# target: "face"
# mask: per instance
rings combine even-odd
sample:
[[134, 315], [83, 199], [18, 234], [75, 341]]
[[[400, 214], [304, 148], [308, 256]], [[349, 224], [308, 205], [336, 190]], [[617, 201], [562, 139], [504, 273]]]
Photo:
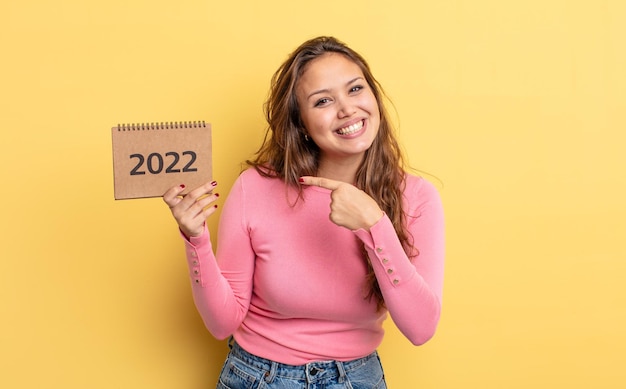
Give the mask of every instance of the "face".
[[378, 132], [380, 121], [380, 114], [377, 101], [359, 66], [340, 53], [328, 53], [310, 62], [296, 85], [296, 94], [303, 123], [307, 134], [320, 148], [321, 163], [342, 162], [349, 159], [360, 162], [365, 152], [372, 144]]

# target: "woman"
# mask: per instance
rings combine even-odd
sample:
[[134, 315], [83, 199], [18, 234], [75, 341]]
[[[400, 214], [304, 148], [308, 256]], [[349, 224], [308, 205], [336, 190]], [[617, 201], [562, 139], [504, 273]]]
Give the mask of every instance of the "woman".
[[218, 193], [212, 193], [218, 183], [208, 183], [181, 197], [184, 185], [170, 189], [164, 197], [185, 238], [195, 304], [209, 331], [220, 340], [233, 335], [231, 350], [222, 371], [217, 388], [386, 388], [382, 369], [376, 350], [383, 337], [382, 323], [389, 313], [402, 333], [416, 346], [433, 337], [440, 315], [443, 272], [443, 214], [438, 193], [427, 181], [404, 172], [401, 154], [383, 106], [381, 89], [362, 56], [332, 37], [320, 37], [303, 43], [275, 73], [265, 108], [269, 131], [250, 168], [238, 177], [224, 206], [217, 235], [217, 251], [214, 255], [205, 221], [215, 210]]

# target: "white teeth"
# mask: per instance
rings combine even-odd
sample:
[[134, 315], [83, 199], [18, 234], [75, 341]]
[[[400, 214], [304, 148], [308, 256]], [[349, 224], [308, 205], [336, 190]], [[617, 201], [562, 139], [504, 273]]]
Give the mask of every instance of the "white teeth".
[[362, 120], [360, 121], [347, 127], [342, 128], [336, 131], [338, 134], [343, 135], [348, 135], [356, 132], [360, 130], [363, 126], [363, 122]]

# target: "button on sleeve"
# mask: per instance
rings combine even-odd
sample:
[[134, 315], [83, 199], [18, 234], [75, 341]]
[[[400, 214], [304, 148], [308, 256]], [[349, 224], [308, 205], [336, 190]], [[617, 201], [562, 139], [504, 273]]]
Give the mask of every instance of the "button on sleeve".
[[202, 263], [208, 259], [200, 259], [208, 256], [203, 254], [211, 253], [211, 246], [208, 231], [205, 226], [205, 232], [201, 235], [197, 237], [192, 237], [188, 240], [185, 240], [185, 248], [189, 272], [189, 275], [194, 286], [204, 286], [207, 284], [206, 275], [206, 263]]

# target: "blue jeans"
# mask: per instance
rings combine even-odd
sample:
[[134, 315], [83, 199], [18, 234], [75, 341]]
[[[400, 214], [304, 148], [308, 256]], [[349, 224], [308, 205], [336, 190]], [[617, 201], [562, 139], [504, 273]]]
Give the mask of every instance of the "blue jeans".
[[377, 351], [363, 358], [345, 362], [335, 361], [327, 361], [313, 362], [298, 366], [279, 363], [253, 355], [242, 349], [237, 343], [233, 342], [230, 352], [225, 362], [218, 381], [217, 389], [387, 389], [383, 371]]

